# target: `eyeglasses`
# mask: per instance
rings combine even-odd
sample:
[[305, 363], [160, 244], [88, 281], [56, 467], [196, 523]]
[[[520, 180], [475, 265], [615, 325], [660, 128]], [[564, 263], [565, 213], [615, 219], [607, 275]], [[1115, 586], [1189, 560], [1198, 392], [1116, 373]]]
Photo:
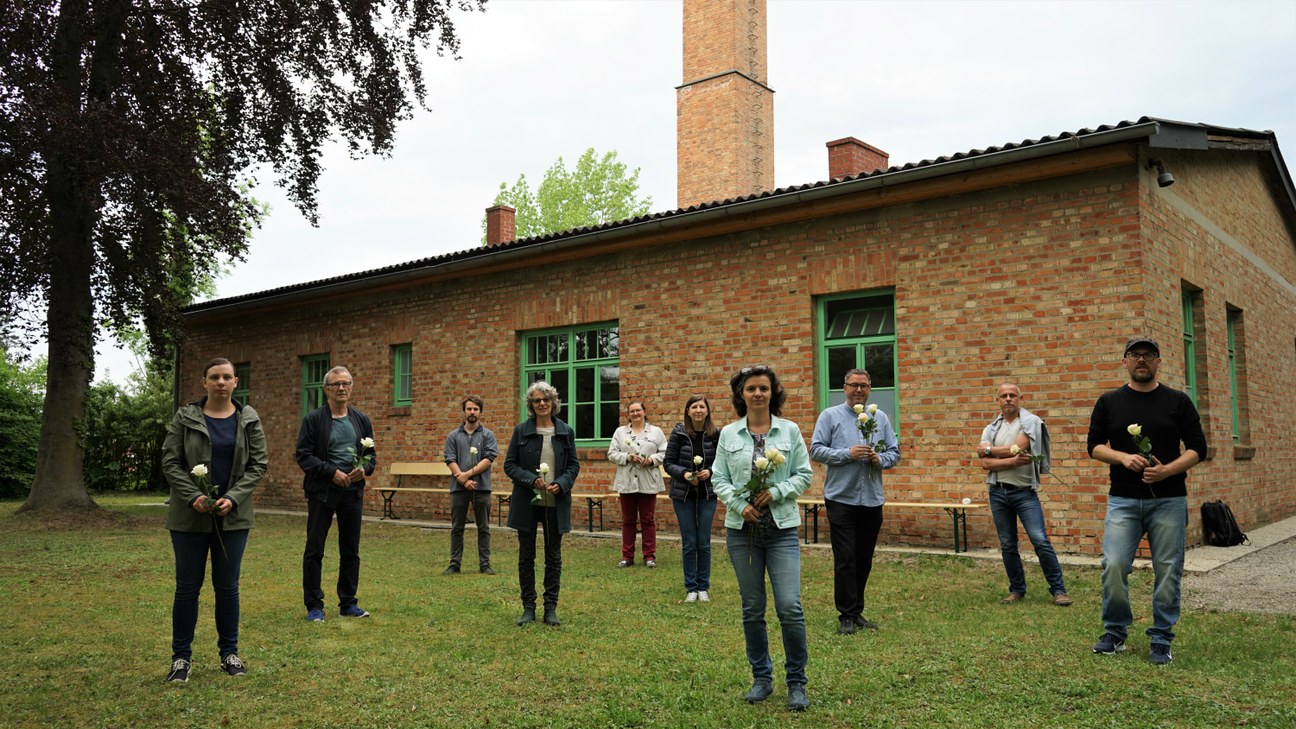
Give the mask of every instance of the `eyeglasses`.
[[871, 383], [845, 383], [845, 389], [862, 390], [866, 390], [871, 388]]
[[763, 364], [759, 364], [754, 366], [742, 368], [739, 372], [740, 376], [758, 375], [762, 375], [771, 373], [773, 369]]
[[1126, 354], [1126, 358], [1134, 361], [1151, 362], [1159, 358], [1159, 355], [1151, 352], [1131, 352]]
[[551, 402], [551, 397], [535, 397], [529, 401], [534, 404], [537, 403], [547, 403]]
[[332, 383], [328, 383], [323, 386], [334, 389], [347, 388], [351, 388], [353, 383], [351, 382], [336, 382]]

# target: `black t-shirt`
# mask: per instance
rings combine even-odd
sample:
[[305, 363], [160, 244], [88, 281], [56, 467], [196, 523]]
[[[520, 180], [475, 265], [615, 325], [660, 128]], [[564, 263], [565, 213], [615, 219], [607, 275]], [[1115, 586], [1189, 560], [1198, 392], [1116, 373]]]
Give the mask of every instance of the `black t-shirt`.
[[[1096, 446], [1105, 444], [1117, 451], [1140, 453], [1127, 427], [1135, 423], [1141, 426], [1143, 436], [1149, 439], [1153, 455], [1160, 463], [1167, 464], [1178, 458], [1184, 450], [1195, 450], [1203, 461], [1206, 457], [1207, 445], [1197, 410], [1188, 395], [1161, 383], [1151, 392], [1134, 391], [1128, 384], [1100, 395], [1092, 412], [1087, 441], [1087, 449], [1091, 456]], [[1143, 483], [1140, 475], [1120, 465], [1110, 465], [1111, 495], [1132, 498], [1147, 498], [1173, 496], [1186, 496], [1186, 474], [1179, 474], [1152, 485]]]
[[224, 495], [231, 485], [229, 481], [231, 477], [237, 429], [237, 421], [238, 411], [224, 418], [216, 418], [204, 414], [212, 451], [212, 461], [209, 474], [211, 481], [217, 488], [220, 495]]

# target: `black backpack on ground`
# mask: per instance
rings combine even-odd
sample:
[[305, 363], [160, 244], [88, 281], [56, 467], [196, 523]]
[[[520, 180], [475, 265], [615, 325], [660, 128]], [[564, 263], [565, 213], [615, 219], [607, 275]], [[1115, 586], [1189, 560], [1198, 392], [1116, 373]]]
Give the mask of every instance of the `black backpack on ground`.
[[1201, 507], [1201, 517], [1204, 543], [1214, 546], [1226, 547], [1250, 543], [1247, 535], [1241, 531], [1230, 508], [1219, 499], [1203, 503]]

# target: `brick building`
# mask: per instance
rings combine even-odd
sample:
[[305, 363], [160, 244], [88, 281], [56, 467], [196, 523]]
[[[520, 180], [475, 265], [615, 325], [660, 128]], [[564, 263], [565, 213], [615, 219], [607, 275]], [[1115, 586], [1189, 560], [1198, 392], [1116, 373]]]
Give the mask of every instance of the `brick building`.
[[[1194, 394], [1211, 446], [1210, 458], [1190, 473], [1190, 542], [1200, 538], [1195, 505], [1220, 496], [1230, 503], [1244, 530], [1296, 514], [1296, 403], [1284, 394], [1296, 380], [1296, 191], [1272, 133], [1146, 118], [893, 167], [881, 150], [850, 137], [829, 143], [829, 180], [774, 190], [771, 91], [765, 86], [762, 0], [685, 2], [685, 83], [678, 89], [680, 209], [525, 240], [512, 240], [511, 209], [490, 209], [487, 246], [375, 270], [191, 306], [178, 370], [182, 399], [198, 395], [202, 362], [219, 354], [238, 363], [246, 394], [264, 418], [272, 467], [256, 498], [262, 506], [299, 508], [303, 500], [292, 448], [303, 411], [320, 400], [319, 377], [332, 365], [345, 364], [355, 376], [357, 404], [373, 418], [381, 462], [439, 460], [445, 434], [458, 423], [460, 397], [479, 393], [504, 452], [528, 382], [546, 378], [564, 394], [563, 418], [578, 430], [582, 491], [609, 491], [614, 469], [603, 454], [630, 398], [647, 402], [650, 419], [669, 431], [692, 392], [707, 393], [721, 422], [732, 418], [726, 379], [740, 366], [761, 361], [777, 367], [790, 393], [784, 414], [810, 434], [818, 410], [840, 400], [843, 370], [866, 365], [874, 380], [873, 397], [897, 424], [904, 460], [886, 476], [890, 501], [984, 499], [983, 475], [971, 453], [981, 429], [997, 412], [993, 390], [1003, 380], [1021, 382], [1028, 406], [1050, 423], [1055, 468], [1068, 485], [1049, 478], [1041, 495], [1054, 543], [1061, 552], [1098, 553], [1106, 498], [1106, 467], [1086, 457], [1084, 439], [1096, 395], [1125, 381], [1120, 348], [1130, 334], [1149, 334], [1163, 344], [1162, 381]], [[904, 544], [945, 544], [950, 526], [944, 514], [889, 510], [882, 541]], [[446, 519], [447, 498], [403, 493], [402, 513]], [[968, 518], [973, 546], [997, 545], [988, 514]], [[509, 489], [501, 454], [493, 476], [499, 490]], [[381, 514], [381, 498], [371, 492], [365, 510]], [[672, 528], [670, 508], [661, 508], [662, 527]]]

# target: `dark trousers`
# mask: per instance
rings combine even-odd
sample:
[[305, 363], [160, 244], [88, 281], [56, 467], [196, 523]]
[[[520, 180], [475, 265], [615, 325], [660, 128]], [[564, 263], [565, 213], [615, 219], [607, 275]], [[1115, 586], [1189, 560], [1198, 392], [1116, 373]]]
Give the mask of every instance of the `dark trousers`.
[[535, 587], [535, 566], [537, 529], [543, 525], [544, 539], [544, 588], [543, 603], [545, 607], [556, 607], [558, 603], [562, 564], [561, 547], [561, 534], [557, 524], [555, 507], [533, 506], [534, 524], [530, 530], [517, 530], [519, 545], [518, 571], [521, 601], [524, 608], [535, 608], [537, 595]]
[[831, 544], [834, 560], [834, 600], [840, 619], [862, 617], [864, 608], [864, 593], [871, 570], [874, 552], [883, 520], [883, 506], [872, 507], [849, 505], [827, 499], [825, 503], [830, 529]]
[[194, 533], [170, 531], [175, 557], [176, 583], [172, 615], [173, 641], [172, 658], [191, 659], [193, 642], [199, 609], [199, 596], [205, 577], [209, 552], [211, 556], [213, 589], [215, 598], [215, 619], [220, 657], [238, 652], [239, 582], [241, 563], [248, 537], [248, 529], [220, 533], [218, 537], [216, 532]]
[[338, 523], [338, 542], [340, 557], [337, 590], [340, 610], [356, 604], [360, 564], [359, 547], [362, 519], [363, 494], [355, 489], [330, 488], [324, 501], [308, 497], [307, 538], [303, 559], [303, 598], [307, 610], [323, 608], [324, 593], [321, 588], [321, 573], [327, 538], [335, 515]]
[[477, 547], [479, 559], [479, 569], [490, 568], [490, 537], [489, 514], [492, 493], [488, 491], [465, 490], [451, 492], [451, 527], [450, 541], [451, 549], [450, 566], [457, 569], [461, 567], [464, 545], [464, 534], [468, 509], [472, 504], [477, 535]]

